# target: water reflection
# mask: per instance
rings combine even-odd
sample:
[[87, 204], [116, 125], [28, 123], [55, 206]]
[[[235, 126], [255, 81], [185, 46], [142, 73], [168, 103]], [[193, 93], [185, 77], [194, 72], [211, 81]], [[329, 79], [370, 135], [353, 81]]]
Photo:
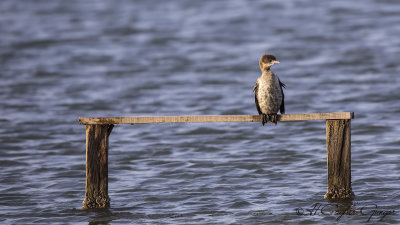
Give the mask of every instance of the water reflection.
[[89, 211], [94, 213], [94, 217], [90, 217], [89, 225], [107, 225], [111, 223], [115, 218], [116, 220], [116, 214], [114, 213], [109, 209], [90, 209]]

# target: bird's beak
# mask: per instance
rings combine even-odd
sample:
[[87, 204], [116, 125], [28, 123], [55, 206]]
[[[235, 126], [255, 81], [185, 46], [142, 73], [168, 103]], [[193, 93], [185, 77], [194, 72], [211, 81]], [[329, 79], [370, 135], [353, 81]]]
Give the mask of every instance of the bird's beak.
[[279, 64], [281, 62], [277, 60], [275, 60], [271, 62], [274, 64], [277, 63]]

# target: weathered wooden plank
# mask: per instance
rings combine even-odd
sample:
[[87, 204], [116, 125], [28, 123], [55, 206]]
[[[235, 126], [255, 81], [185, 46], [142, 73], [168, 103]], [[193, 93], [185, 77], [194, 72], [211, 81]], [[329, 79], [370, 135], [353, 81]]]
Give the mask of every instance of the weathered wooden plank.
[[327, 154], [328, 182], [328, 190], [324, 197], [328, 199], [340, 199], [353, 198], [354, 194], [352, 191], [351, 182], [351, 120], [326, 120]]
[[110, 199], [108, 195], [108, 138], [111, 132], [114, 125], [86, 125], [86, 177], [85, 194], [85, 198], [83, 202], [83, 208], [87, 209], [90, 208], [105, 208], [110, 206]]
[[[199, 116], [149, 116], [127, 117], [79, 117], [79, 124], [134, 124], [157, 123], [182, 123], [205, 122], [261, 122], [261, 115], [201, 115]], [[348, 119], [354, 119], [354, 112], [339, 112], [337, 113], [321, 113], [299, 114], [284, 114], [278, 116], [278, 121], [298, 121], [313, 120]]]

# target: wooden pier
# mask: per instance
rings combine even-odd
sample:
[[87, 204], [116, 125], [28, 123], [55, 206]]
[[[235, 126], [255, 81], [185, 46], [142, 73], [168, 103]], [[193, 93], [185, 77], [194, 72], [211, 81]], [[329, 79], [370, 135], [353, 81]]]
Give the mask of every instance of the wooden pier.
[[[156, 116], [134, 117], [79, 117], [79, 123], [86, 126], [86, 178], [85, 197], [83, 204], [83, 208], [105, 208], [110, 206], [110, 199], [108, 195], [108, 140], [114, 124], [137, 124], [160, 123], [192, 123], [196, 122], [200, 123], [223, 122], [257, 122], [261, 123], [262, 119], [260, 115], [207, 115], [203, 116]], [[351, 184], [351, 119], [354, 119], [354, 112], [339, 112], [337, 113], [286, 114], [278, 116], [278, 121], [282, 122], [289, 121], [322, 120], [326, 120], [327, 163], [328, 177], [328, 190], [324, 197], [328, 199], [344, 199], [353, 198], [353, 194]]]

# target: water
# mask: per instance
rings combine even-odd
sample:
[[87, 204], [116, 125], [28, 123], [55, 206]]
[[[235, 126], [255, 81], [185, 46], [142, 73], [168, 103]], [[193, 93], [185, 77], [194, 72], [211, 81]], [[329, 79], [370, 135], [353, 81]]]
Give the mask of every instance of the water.
[[[399, 111], [400, 4], [393, 0], [379, 0], [318, 2], [309, 0], [295, 1], [169, 1], [24, 1], [2, 0], [0, 7], [0, 224], [128, 224], [329, 224], [400, 223], [399, 156]], [[347, 215], [335, 215], [336, 203], [330, 205], [323, 197], [326, 191], [326, 150], [324, 121], [287, 122], [263, 127], [258, 123], [120, 125], [115, 127], [110, 137], [109, 166], [109, 192], [112, 208], [105, 210], [82, 210], [81, 203], [84, 198], [85, 174], [85, 128], [78, 124], [78, 116], [191, 115], [256, 114], [252, 86], [259, 75], [258, 60], [263, 53], [272, 53], [282, 62], [272, 68], [287, 86], [285, 92], [287, 113], [339, 112], [354, 111], [356, 117], [352, 122], [352, 184], [356, 197], [353, 202], [337, 203]], [[374, 209], [389, 214], [385, 217], [376, 215], [370, 216]]]

